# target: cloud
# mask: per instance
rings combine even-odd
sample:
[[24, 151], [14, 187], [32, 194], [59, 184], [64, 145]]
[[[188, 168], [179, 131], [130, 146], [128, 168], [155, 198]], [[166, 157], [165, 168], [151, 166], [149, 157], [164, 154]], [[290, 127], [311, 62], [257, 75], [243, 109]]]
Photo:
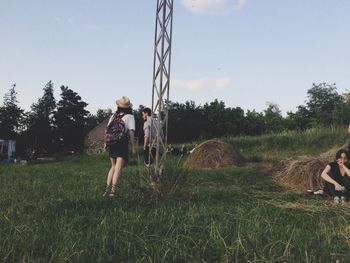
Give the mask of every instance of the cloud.
[[195, 93], [206, 91], [215, 90], [221, 90], [227, 88], [232, 82], [231, 78], [229, 77], [221, 77], [219, 78], [207, 78], [191, 80], [173, 80], [171, 84], [173, 86], [176, 88], [182, 88], [192, 92]]
[[216, 88], [219, 89], [224, 89], [230, 85], [231, 83], [232, 82], [230, 77], [224, 77], [217, 79], [214, 83]]
[[60, 25], [64, 24], [63, 23], [62, 19], [60, 18], [62, 17], [55, 16], [53, 17], [56, 23]]
[[189, 11], [192, 13], [199, 14], [211, 14], [224, 16], [229, 15], [232, 11], [236, 10], [239, 11], [243, 9], [246, 4], [246, 0], [181, 0], [181, 4]]
[[246, 0], [238, 0], [236, 4], [235, 9], [240, 11], [241, 10], [245, 7], [246, 3]]
[[94, 24], [84, 23], [78, 23], [75, 19], [71, 18], [63, 18], [58, 16], [54, 16], [53, 18], [56, 23], [61, 26], [64, 26], [72, 28], [76, 28], [80, 30], [83, 29], [89, 31], [99, 31], [101, 28], [98, 26]]

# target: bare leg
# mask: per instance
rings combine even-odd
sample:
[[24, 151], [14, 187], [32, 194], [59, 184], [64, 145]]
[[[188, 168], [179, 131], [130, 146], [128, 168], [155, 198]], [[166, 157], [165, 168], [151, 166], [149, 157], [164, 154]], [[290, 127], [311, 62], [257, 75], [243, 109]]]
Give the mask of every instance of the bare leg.
[[111, 193], [115, 193], [118, 181], [121, 175], [123, 167], [125, 162], [123, 158], [121, 157], [117, 157], [112, 180], [112, 188]]
[[103, 196], [107, 196], [109, 193], [111, 189], [112, 185], [112, 181], [113, 175], [115, 170], [116, 158], [110, 158], [111, 163], [111, 167], [108, 173], [107, 177], [106, 188], [104, 193]]
[[111, 186], [112, 182], [113, 175], [115, 171], [116, 164], [117, 158], [110, 158], [111, 163], [111, 167], [108, 173], [107, 180], [107, 185], [110, 186]]

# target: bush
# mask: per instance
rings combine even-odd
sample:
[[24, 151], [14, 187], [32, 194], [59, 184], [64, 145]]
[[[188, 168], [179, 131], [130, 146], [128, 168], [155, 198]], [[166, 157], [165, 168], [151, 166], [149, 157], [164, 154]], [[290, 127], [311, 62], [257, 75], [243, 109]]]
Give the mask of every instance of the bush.
[[153, 202], [157, 202], [162, 201], [168, 199], [181, 199], [185, 194], [184, 187], [188, 173], [188, 170], [174, 164], [172, 165], [168, 164], [161, 167], [160, 171], [158, 172], [155, 171], [154, 167], [150, 167], [142, 174], [139, 191], [139, 197], [146, 201]]

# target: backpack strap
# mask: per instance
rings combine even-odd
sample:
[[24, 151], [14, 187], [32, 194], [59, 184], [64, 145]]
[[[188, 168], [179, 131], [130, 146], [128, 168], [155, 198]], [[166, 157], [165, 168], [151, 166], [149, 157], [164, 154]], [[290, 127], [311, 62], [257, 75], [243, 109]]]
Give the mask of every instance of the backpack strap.
[[125, 113], [120, 112], [119, 114], [116, 110], [116, 112], [112, 115], [112, 118], [108, 124], [109, 126], [114, 120], [115, 122], [115, 118], [119, 115], [121, 119], [122, 118], [123, 118], [125, 114]]

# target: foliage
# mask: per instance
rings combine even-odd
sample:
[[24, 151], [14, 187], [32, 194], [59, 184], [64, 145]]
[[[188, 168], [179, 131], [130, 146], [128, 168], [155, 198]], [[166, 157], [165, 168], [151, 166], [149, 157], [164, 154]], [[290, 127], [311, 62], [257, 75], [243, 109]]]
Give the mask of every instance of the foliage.
[[245, 133], [243, 134], [250, 135], [259, 135], [264, 133], [266, 128], [265, 126], [264, 117], [263, 113], [259, 113], [254, 110], [252, 111], [248, 110], [245, 116], [245, 121], [243, 122]]
[[160, 171], [155, 171], [152, 166], [148, 169], [144, 170], [141, 177], [141, 185], [139, 188], [140, 190], [138, 194], [144, 201], [149, 202], [156, 202], [173, 199], [180, 199], [184, 195], [183, 191], [183, 187], [185, 186], [187, 176], [189, 171], [184, 168], [179, 166], [176, 162], [170, 162], [168, 161], [162, 165]]
[[194, 101], [186, 101], [184, 104], [180, 103], [169, 102], [168, 140], [174, 142], [185, 141], [189, 141], [197, 139], [205, 129], [204, 125], [206, 125], [207, 118], [204, 117], [205, 113], [203, 112], [201, 107], [196, 106]]
[[[168, 135], [167, 139], [169, 143], [178, 143], [199, 141], [224, 136], [252, 136], [278, 133], [284, 131], [302, 131], [316, 127], [325, 127], [340, 126], [350, 121], [350, 93], [339, 95], [335, 84], [322, 83], [318, 84], [314, 83], [307, 93], [306, 105], [298, 105], [296, 112], [289, 111], [284, 118], [277, 104], [267, 102], [267, 108], [260, 112], [253, 110], [244, 110], [239, 107], [227, 107], [223, 101], [216, 100], [202, 105], [196, 105], [194, 101], [187, 101], [183, 103], [168, 101]], [[112, 114], [112, 109], [98, 109], [95, 115], [90, 113], [85, 109], [87, 105], [77, 93], [65, 86], [61, 86], [61, 98], [57, 104], [53, 95], [53, 84], [50, 80], [45, 86], [43, 95], [31, 108], [26, 117], [17, 105], [16, 94], [14, 87], [5, 95], [4, 106], [0, 107], [0, 134], [4, 139], [16, 136], [19, 141], [23, 141], [30, 147], [36, 147], [50, 152], [69, 149], [81, 150], [85, 134]], [[133, 111], [136, 123], [136, 136], [139, 142], [143, 142], [143, 122], [141, 113], [145, 106], [141, 105]]]
[[83, 141], [85, 133], [85, 120], [89, 112], [85, 109], [88, 104], [81, 100], [81, 97], [77, 93], [65, 86], [61, 86], [61, 100], [57, 104], [57, 111], [55, 115], [55, 123], [57, 127], [58, 136], [61, 141], [61, 146], [64, 148], [79, 150], [81, 150], [83, 146]]
[[273, 103], [268, 103], [268, 105], [267, 109], [264, 110], [264, 115], [266, 130], [268, 133], [279, 132], [285, 129], [284, 125], [284, 121], [282, 115], [281, 110], [280, 110], [278, 105]]
[[142, 118], [142, 110], [147, 107], [140, 105], [138, 109], [134, 109], [133, 112], [133, 114], [135, 118], [135, 125], [136, 130], [135, 137], [137, 138], [138, 142], [143, 142], [144, 136], [143, 127], [144, 121]]
[[24, 116], [24, 111], [18, 105], [17, 96], [17, 92], [15, 91], [16, 83], [10, 89], [4, 96], [4, 100], [3, 104], [0, 108], [0, 139], [16, 139], [22, 127], [22, 123]]
[[109, 107], [108, 109], [98, 109], [96, 113], [97, 122], [100, 123], [107, 119], [108, 118], [112, 115], [112, 111]]
[[57, 137], [55, 131], [54, 118], [53, 118], [56, 112], [56, 101], [54, 97], [53, 90], [53, 82], [50, 80], [45, 86], [43, 90], [44, 92], [43, 96], [39, 98], [37, 103], [32, 104], [31, 110], [27, 115], [27, 124], [26, 137], [30, 139], [27, 142], [27, 146], [33, 147], [40, 150], [44, 152], [51, 152], [55, 149], [55, 145], [57, 141]]
[[301, 131], [311, 127], [311, 123], [309, 110], [305, 106], [299, 105], [296, 112], [295, 113], [291, 112], [292, 111], [287, 112], [286, 124], [286, 128], [290, 130], [296, 130]]
[[266, 134], [259, 136], [251, 136], [229, 137], [223, 138], [224, 141], [232, 145], [236, 149], [240, 151], [242, 155], [246, 157], [250, 161], [270, 161], [275, 162], [292, 156], [309, 155], [316, 155], [326, 151], [333, 147], [344, 147], [348, 140], [349, 136], [345, 127], [320, 127], [318, 128], [311, 128], [304, 131], [285, 131], [278, 133], [270, 134]]
[[316, 124], [320, 123], [324, 125], [328, 125], [334, 123], [332, 116], [332, 112], [336, 107], [338, 105], [344, 103], [344, 98], [336, 92], [336, 84], [331, 85], [326, 83], [321, 83], [317, 85], [314, 83], [312, 88], [308, 90], [307, 94], [308, 98], [307, 105], [310, 116], [311, 121]]

